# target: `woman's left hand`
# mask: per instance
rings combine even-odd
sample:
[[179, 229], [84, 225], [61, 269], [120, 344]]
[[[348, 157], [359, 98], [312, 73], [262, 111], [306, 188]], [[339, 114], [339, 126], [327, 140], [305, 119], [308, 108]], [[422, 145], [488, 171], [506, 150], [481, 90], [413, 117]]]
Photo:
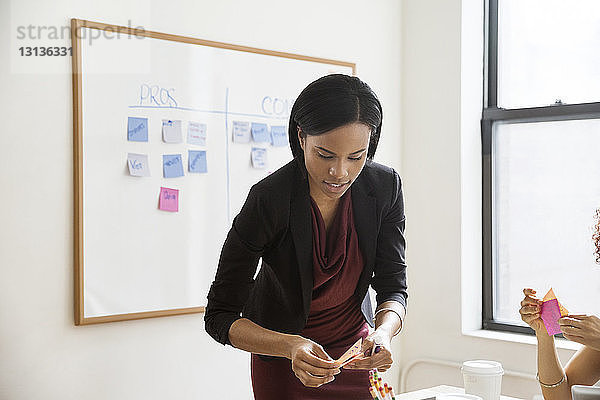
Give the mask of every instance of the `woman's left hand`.
[[377, 368], [379, 372], [384, 372], [390, 368], [393, 362], [391, 347], [391, 336], [386, 332], [380, 332], [376, 330], [363, 340], [362, 349], [362, 356], [344, 366], [343, 368], [350, 369], [372, 369]]
[[568, 315], [559, 319], [561, 331], [566, 339], [580, 343], [595, 350], [600, 351], [600, 320], [597, 316], [591, 315], [577, 315]]

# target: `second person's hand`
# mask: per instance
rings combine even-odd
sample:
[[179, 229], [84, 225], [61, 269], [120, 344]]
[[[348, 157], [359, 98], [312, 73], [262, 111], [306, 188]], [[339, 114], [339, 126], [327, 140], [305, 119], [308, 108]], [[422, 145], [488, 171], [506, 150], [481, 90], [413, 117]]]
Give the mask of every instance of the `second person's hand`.
[[571, 314], [559, 319], [561, 331], [566, 339], [580, 343], [595, 350], [600, 351], [600, 320], [596, 315], [575, 314]]

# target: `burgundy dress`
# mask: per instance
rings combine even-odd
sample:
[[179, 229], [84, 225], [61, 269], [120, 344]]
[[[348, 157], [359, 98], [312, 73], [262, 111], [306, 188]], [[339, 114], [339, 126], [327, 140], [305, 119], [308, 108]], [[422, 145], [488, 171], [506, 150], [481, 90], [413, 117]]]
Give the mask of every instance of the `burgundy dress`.
[[[363, 259], [359, 248], [357, 234], [355, 230], [352, 207], [351, 194], [348, 190], [340, 200], [333, 222], [328, 233], [318, 207], [311, 198], [311, 208], [313, 232], [313, 289], [309, 317], [301, 336], [308, 338], [323, 346], [326, 352], [334, 359], [338, 358], [362, 336], [363, 340], [368, 334], [368, 326], [360, 309], [361, 299], [357, 299], [354, 293], [363, 268]], [[291, 361], [284, 358], [264, 360], [253, 354], [251, 358], [251, 370], [254, 395], [256, 400], [363, 399], [370, 399], [368, 374], [368, 370], [350, 370], [342, 369], [333, 382], [314, 388], [305, 387], [295, 375], [291, 368]]]

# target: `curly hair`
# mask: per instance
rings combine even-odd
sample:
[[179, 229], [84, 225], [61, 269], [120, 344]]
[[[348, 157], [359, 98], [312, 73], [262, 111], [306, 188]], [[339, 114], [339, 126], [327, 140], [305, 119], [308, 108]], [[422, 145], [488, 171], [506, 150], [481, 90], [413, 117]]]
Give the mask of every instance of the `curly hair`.
[[595, 258], [595, 262], [600, 265], [600, 208], [596, 210], [595, 217], [596, 223], [594, 227], [594, 232], [592, 237], [595, 247], [595, 252], [594, 250]]

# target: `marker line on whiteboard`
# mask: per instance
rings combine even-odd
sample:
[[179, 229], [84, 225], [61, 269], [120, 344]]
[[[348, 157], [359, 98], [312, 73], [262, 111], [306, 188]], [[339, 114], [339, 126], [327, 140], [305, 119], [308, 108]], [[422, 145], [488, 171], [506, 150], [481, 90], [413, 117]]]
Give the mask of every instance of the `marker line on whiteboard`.
[[156, 109], [174, 109], [186, 111], [200, 112], [214, 114], [226, 114], [236, 116], [241, 116], [261, 118], [266, 119], [283, 120], [287, 121], [289, 119], [289, 115], [271, 116], [263, 114], [243, 113], [237, 112], [233, 112], [226, 110], [203, 110], [186, 107], [154, 106], [148, 106], [132, 105], [127, 108], [133, 108]]
[[225, 94], [225, 128], [226, 156], [226, 173], [227, 179], [226, 177], [227, 195], [227, 207], [228, 225], [232, 224], [231, 223], [230, 202], [230, 177], [229, 154], [229, 141], [228, 118], [228, 97], [229, 89], [227, 86]]

